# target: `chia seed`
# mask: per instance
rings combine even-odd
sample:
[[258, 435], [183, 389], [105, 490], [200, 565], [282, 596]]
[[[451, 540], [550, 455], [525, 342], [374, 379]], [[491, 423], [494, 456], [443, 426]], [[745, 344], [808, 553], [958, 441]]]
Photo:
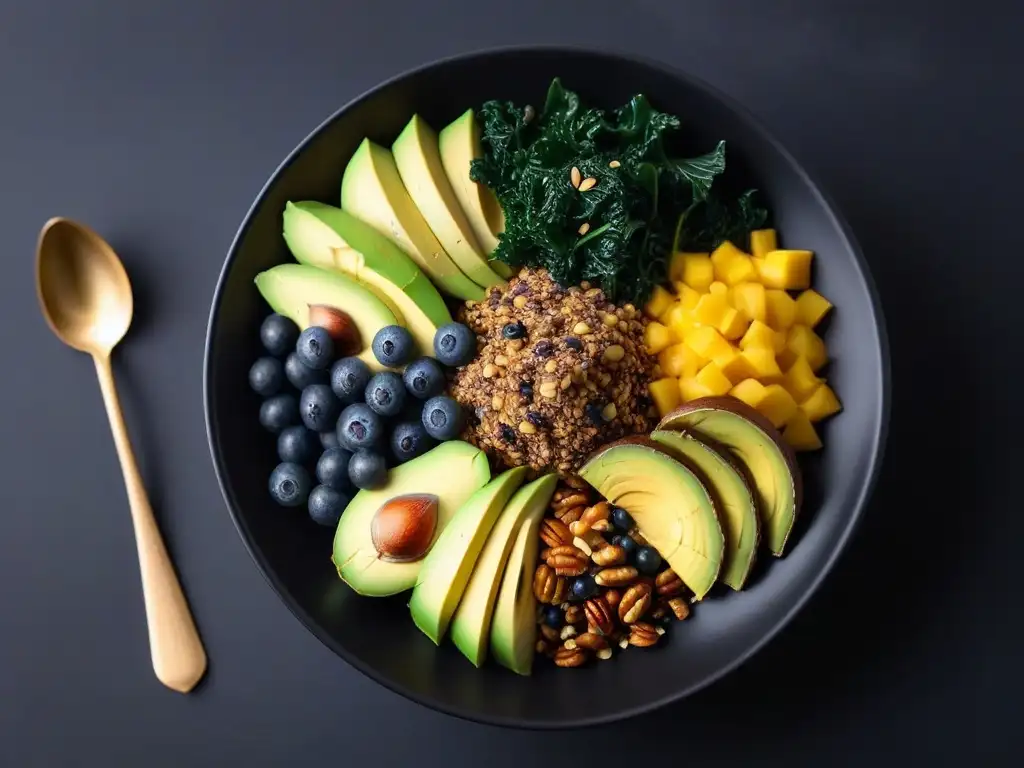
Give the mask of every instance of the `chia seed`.
[[534, 354], [540, 357], [550, 357], [554, 352], [554, 346], [551, 341], [547, 339], [543, 339], [534, 346]]
[[527, 381], [522, 381], [519, 385], [519, 392], [521, 396], [528, 399], [532, 399], [534, 393], [534, 389], [531, 383]]
[[527, 421], [536, 427], [542, 427], [546, 425], [546, 421], [543, 415], [534, 411], [529, 411], [526, 416]]

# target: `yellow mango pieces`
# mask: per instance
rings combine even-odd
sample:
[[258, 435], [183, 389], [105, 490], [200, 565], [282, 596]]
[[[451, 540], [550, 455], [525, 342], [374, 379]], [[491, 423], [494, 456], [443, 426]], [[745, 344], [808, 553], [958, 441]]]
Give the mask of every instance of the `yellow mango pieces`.
[[649, 393], [660, 415], [665, 416], [679, 405], [681, 401], [681, 397], [678, 385], [678, 379], [667, 377], [651, 382], [648, 388]]
[[771, 384], [765, 387], [764, 394], [756, 408], [764, 416], [777, 428], [784, 426], [798, 410], [799, 406], [792, 396], [785, 388], [778, 384]]
[[644, 340], [645, 346], [649, 354], [654, 355], [676, 342], [670, 329], [659, 322], [653, 321], [646, 326], [644, 334]]
[[710, 285], [714, 280], [714, 268], [711, 262], [709, 254], [703, 253], [688, 253], [681, 252], [673, 254], [670, 264], [670, 279], [674, 281], [680, 281], [696, 291], [707, 292]]
[[756, 373], [756, 377], [763, 382], [777, 382], [782, 380], [782, 372], [772, 350], [758, 347], [752, 347], [742, 351], [741, 354], [747, 361]]
[[698, 373], [694, 378], [709, 390], [714, 395], [722, 395], [727, 394], [733, 385], [729, 378], [725, 376], [721, 369], [714, 361], [707, 363]]
[[694, 329], [687, 334], [684, 342], [705, 359], [718, 361], [730, 359], [734, 352], [732, 345], [714, 328], [709, 326], [702, 326]]
[[745, 403], [751, 407], [756, 409], [765, 396], [766, 387], [754, 378], [749, 378], [740, 382], [730, 390], [729, 394]]
[[782, 432], [783, 439], [796, 451], [813, 451], [822, 448], [822, 442], [811, 422], [803, 412], [798, 411], [787, 423]]
[[656, 286], [653, 291], [644, 308], [645, 313], [652, 319], [657, 319], [668, 309], [675, 300], [674, 296], [667, 290], [660, 286]]
[[800, 293], [796, 300], [796, 322], [814, 328], [827, 314], [831, 310], [833, 305], [823, 296], [811, 288]]
[[763, 261], [758, 267], [758, 273], [760, 280], [766, 287], [787, 290], [795, 290], [806, 289], [810, 287], [810, 275], [813, 252], [804, 250], [775, 250], [766, 254]]
[[739, 249], [734, 244], [727, 240], [712, 252], [710, 257], [713, 267], [714, 279], [730, 286], [755, 279], [756, 273], [750, 256]]
[[764, 323], [767, 317], [766, 298], [766, 290], [763, 285], [755, 282], [744, 282], [734, 286], [731, 290], [730, 296], [732, 305], [750, 320]]
[[805, 357], [799, 355], [792, 365], [786, 371], [783, 377], [783, 386], [787, 389], [797, 402], [803, 402], [816, 390], [823, 380], [817, 376]]
[[805, 358], [813, 371], [817, 371], [824, 366], [827, 361], [827, 351], [824, 341], [809, 327], [799, 324], [795, 324], [789, 330], [786, 342], [786, 348], [796, 356]]
[[750, 325], [744, 336], [740, 339], [739, 344], [740, 348], [745, 350], [754, 347], [775, 350], [775, 332], [763, 322], [755, 320]]
[[799, 407], [810, 422], [815, 423], [837, 413], [841, 410], [841, 405], [835, 394], [827, 384], [822, 383], [815, 390]]
[[753, 257], [757, 259], [764, 259], [769, 252], [777, 250], [778, 248], [776, 231], [773, 229], [761, 229], [750, 232], [750, 245]]
[[679, 378], [686, 378], [693, 377], [707, 361], [685, 343], [677, 343], [659, 352], [658, 359], [663, 375]]
[[770, 289], [765, 291], [766, 311], [766, 324], [775, 330], [786, 330], [794, 323], [796, 314], [796, 302], [790, 295], [783, 290], [777, 289]]

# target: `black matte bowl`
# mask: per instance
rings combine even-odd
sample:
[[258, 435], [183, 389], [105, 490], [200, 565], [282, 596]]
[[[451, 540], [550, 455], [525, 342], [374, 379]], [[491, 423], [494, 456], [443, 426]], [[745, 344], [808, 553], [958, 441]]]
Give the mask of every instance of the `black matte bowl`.
[[[845, 223], [798, 163], [741, 108], [703, 83], [651, 63], [616, 55], [576, 50], [522, 49], [476, 54], [439, 62], [389, 81], [341, 109], [304, 140], [273, 175], [247, 215], [230, 250], [216, 291], [210, 319], [205, 364], [205, 406], [214, 465], [230, 512], [257, 565], [294, 614], [330, 649], [373, 679], [429, 707], [474, 720], [513, 726], [561, 727], [591, 724], [630, 716], [686, 696], [722, 676], [750, 656], [786, 624], [816, 588], [845, 545], [867, 501], [881, 458], [888, 412], [888, 359], [881, 311], [867, 268]], [[274, 444], [257, 422], [258, 401], [247, 387], [247, 370], [259, 352], [258, 325], [268, 311], [252, 282], [257, 272], [291, 259], [281, 238], [281, 213], [287, 200], [317, 199], [338, 205], [340, 179], [348, 158], [365, 135], [388, 146], [415, 111], [439, 128], [468, 108], [493, 97], [537, 104], [554, 75], [586, 99], [604, 107], [618, 106], [636, 92], [645, 92], [657, 107], [681, 116], [692, 139], [705, 148], [726, 138], [730, 168], [763, 191], [785, 243], [815, 251], [815, 285], [837, 305], [825, 336], [833, 359], [828, 376], [844, 404], [844, 411], [826, 425], [824, 450], [803, 462], [807, 488], [804, 512], [785, 557], [763, 566], [743, 593], [718, 593], [697, 607], [691, 620], [674, 626], [663, 648], [629, 652], [589, 669], [566, 671], [538, 662], [533, 677], [523, 678], [496, 667], [474, 668], [448, 643], [438, 648], [412, 625], [405, 596], [372, 600], [355, 595], [338, 578], [330, 561], [331, 532], [310, 522], [303, 512], [277, 508], [267, 494], [267, 476], [276, 462]]]

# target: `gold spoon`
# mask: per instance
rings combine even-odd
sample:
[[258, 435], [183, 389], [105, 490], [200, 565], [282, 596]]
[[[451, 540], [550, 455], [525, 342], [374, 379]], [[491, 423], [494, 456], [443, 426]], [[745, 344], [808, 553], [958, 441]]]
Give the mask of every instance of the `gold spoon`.
[[37, 246], [36, 267], [37, 292], [44, 316], [53, 333], [64, 343], [93, 357], [127, 490], [139, 558], [152, 661], [157, 678], [169, 688], [184, 693], [190, 691], [204, 675], [207, 658], [185, 598], [156, 523], [135, 459], [115, 388], [110, 359], [111, 351], [127, 332], [133, 316], [133, 296], [127, 273], [112, 247], [90, 228], [59, 216], [48, 221], [41, 230]]

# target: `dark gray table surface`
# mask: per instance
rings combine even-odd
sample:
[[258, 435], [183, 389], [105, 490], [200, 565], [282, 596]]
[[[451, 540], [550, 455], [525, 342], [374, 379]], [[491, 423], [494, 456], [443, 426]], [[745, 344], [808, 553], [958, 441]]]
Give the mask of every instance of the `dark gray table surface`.
[[[883, 757], [934, 765], [972, 759], [988, 766], [1024, 762], [1018, 732], [1024, 630], [1018, 614], [1023, 515], [1019, 491], [1022, 216], [1021, 12], [1008, 3], [848, 2], [525, 0], [507, 4], [395, 2], [59, 2], [38, 0], [0, 5], [0, 236], [2, 328], [0, 518], [0, 766], [367, 765], [548, 765], [864, 765]], [[259, 575], [231, 524], [211, 469], [202, 413], [201, 364], [208, 308], [224, 254], [245, 211], [271, 171], [302, 137], [338, 106], [384, 78], [436, 57], [488, 46], [531, 42], [571, 43], [644, 52], [701, 76], [748, 105], [820, 178], [849, 217], [874, 272], [888, 317], [894, 364], [893, 424], [885, 471], [858, 539], [812, 604], [768, 649], [722, 683], [678, 706], [621, 726], [576, 734], [505, 731], [450, 719], [408, 702], [356, 674], [302, 628]], [[81, 218], [107, 236], [125, 259], [137, 293], [137, 320], [116, 360], [116, 374], [146, 478], [212, 660], [208, 680], [187, 698], [162, 689], [152, 675], [126, 499], [90, 361], [59, 346], [39, 317], [32, 287], [35, 235], [46, 218], [58, 214]]]

